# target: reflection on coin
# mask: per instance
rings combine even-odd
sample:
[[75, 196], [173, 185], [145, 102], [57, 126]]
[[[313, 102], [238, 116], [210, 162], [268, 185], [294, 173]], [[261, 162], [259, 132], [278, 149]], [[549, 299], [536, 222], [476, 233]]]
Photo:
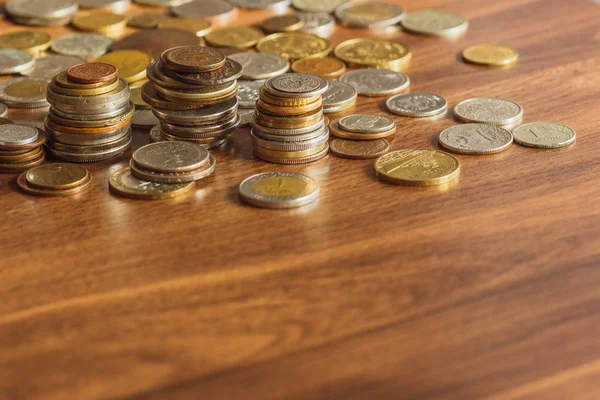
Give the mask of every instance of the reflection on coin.
[[207, 18], [216, 23], [224, 23], [236, 14], [237, 10], [234, 6], [224, 1], [216, 0], [195, 0], [178, 6], [172, 7], [171, 11], [175, 16], [184, 17]]
[[307, 12], [318, 12], [333, 13], [336, 8], [341, 5], [349, 1], [350, 0], [294, 0], [293, 5], [296, 9]]
[[514, 50], [505, 46], [493, 44], [480, 44], [471, 46], [465, 49], [462, 54], [464, 59], [472, 63], [493, 66], [504, 66], [514, 64], [518, 60], [519, 54]]
[[117, 13], [121, 13], [125, 11], [131, 3], [131, 0], [79, 0], [79, 6], [83, 8], [93, 8], [104, 9], [112, 11]]
[[339, 78], [340, 81], [354, 87], [357, 91], [359, 95], [368, 96], [385, 96], [397, 93], [407, 89], [410, 84], [409, 78], [404, 74], [397, 72], [388, 70], [366, 69], [357, 70], [351, 71]]
[[182, 195], [191, 191], [195, 188], [195, 182], [179, 183], [160, 183], [140, 180], [132, 176], [130, 167], [125, 167], [112, 174], [109, 179], [109, 187], [112, 192], [124, 197], [136, 199], [150, 200], [154, 200], [171, 198]]
[[3, 75], [17, 73], [30, 69], [35, 63], [34, 57], [29, 53], [23, 50], [13, 49], [0, 49], [0, 75]]
[[576, 138], [576, 132], [571, 128], [565, 125], [549, 122], [535, 122], [522, 125], [515, 129], [513, 133], [515, 142], [521, 145], [529, 147], [550, 149], [567, 146], [575, 142]]
[[321, 95], [326, 92], [329, 84], [325, 79], [313, 75], [294, 73], [289, 73], [271, 78], [265, 83], [265, 88], [274, 95], [282, 97], [288, 97], [292, 98], [297, 97], [306, 98]]
[[51, 47], [52, 51], [63, 55], [76, 56], [84, 58], [96, 58], [104, 54], [109, 50], [113, 43], [113, 40], [104, 35], [92, 33], [73, 33], [61, 37], [55, 40]]
[[293, 61], [309, 57], [326, 57], [332, 51], [332, 45], [328, 40], [309, 33], [301, 32], [285, 32], [268, 35], [257, 43], [257, 50], [262, 53], [276, 54], [281, 56], [287, 60]]
[[138, 167], [149, 171], [169, 173], [183, 172], [195, 170], [207, 164], [209, 160], [209, 152], [204, 148], [194, 143], [177, 141], [171, 142], [163, 142], [150, 144], [140, 148], [133, 153], [132, 159]]
[[392, 40], [388, 40], [372, 38], [358, 38], [348, 40], [341, 43], [336, 47], [334, 52], [337, 57], [347, 63], [350, 67], [359, 68], [378, 68], [399, 71], [406, 67], [412, 58], [412, 54], [407, 46]]
[[330, 81], [328, 89], [322, 96], [322, 101], [324, 110], [328, 108], [340, 106], [345, 104], [351, 102], [355, 101], [357, 96], [357, 91], [352, 86], [342, 82], [336, 81]]
[[264, 85], [264, 81], [256, 81], [238, 80], [238, 91], [237, 96], [239, 104], [239, 107], [246, 108], [255, 108], [255, 104], [258, 99], [260, 95], [259, 89]]
[[304, 25], [304, 21], [300, 15], [294, 14], [286, 14], [284, 15], [276, 15], [268, 18], [262, 21], [261, 25], [262, 29], [268, 32], [274, 33], [278, 32], [291, 31], [297, 31]]
[[329, 38], [333, 33], [335, 25], [335, 20], [330, 14], [323, 12], [299, 12], [298, 15], [304, 20], [304, 24], [300, 30], [304, 32], [313, 34], [323, 38]]
[[389, 143], [384, 139], [380, 139], [364, 141], [350, 140], [337, 138], [330, 142], [330, 148], [331, 152], [339, 157], [353, 159], [369, 159], [378, 157], [386, 153], [389, 149]]
[[35, 65], [31, 69], [21, 72], [22, 75], [37, 79], [50, 80], [59, 73], [66, 70], [75, 65], [85, 62], [82, 58], [74, 56], [54, 55], [48, 55], [48, 56], [37, 58]]
[[89, 172], [84, 168], [77, 165], [66, 163], [54, 163], [39, 166], [32, 168], [24, 174], [29, 184], [42, 189], [55, 190], [61, 190], [68, 189], [82, 185], [89, 179]]
[[229, 4], [230, 3], [237, 7], [243, 8], [254, 9], [267, 9], [272, 11], [277, 14], [283, 13], [292, 3], [292, 0], [229, 0]]
[[440, 114], [446, 111], [449, 103], [442, 97], [432, 93], [422, 92], [411, 92], [393, 96], [386, 101], [386, 107], [389, 112], [398, 115], [410, 117], [426, 117]]
[[326, 79], [335, 79], [337, 78], [346, 72], [346, 67], [343, 61], [333, 57], [328, 57], [324, 58], [307, 58], [299, 60], [293, 63], [292, 68], [294, 72], [316, 75]]
[[35, 56], [38, 56], [50, 47], [52, 40], [49, 34], [37, 31], [14, 31], [0, 35], [0, 48], [12, 48], [26, 51]]
[[499, 98], [472, 98], [459, 102], [454, 108], [454, 114], [457, 119], [466, 122], [473, 122], [484, 123], [492, 125], [508, 125], [521, 119], [523, 115], [523, 110], [521, 106], [512, 101]]
[[420, 10], [409, 13], [402, 23], [403, 28], [416, 33], [439, 36], [454, 37], [459, 36], [467, 30], [468, 26], [468, 22], [462, 15], [441, 10]]
[[335, 10], [335, 15], [341, 22], [344, 26], [367, 28], [374, 28], [394, 25], [401, 21], [407, 14], [399, 7], [393, 4], [375, 2], [371, 1], [364, 1], [362, 2], [349, 2], [339, 6]]
[[513, 139], [511, 132], [501, 127], [476, 123], [458, 125], [448, 128], [441, 132], [438, 138], [439, 144], [444, 148], [454, 153], [473, 155], [484, 155], [497, 153], [506, 150], [512, 145]]
[[97, 59], [96, 62], [109, 64], [115, 66], [118, 70], [119, 77], [128, 82], [133, 82], [142, 79], [146, 76], [146, 69], [152, 61], [150, 54], [135, 50], [121, 50], [109, 53]]
[[76, 12], [78, 8], [78, 2], [75, 0], [8, 0], [5, 4], [5, 11], [12, 15], [14, 17], [38, 19], [55, 19], [68, 17]]
[[267, 79], [284, 73], [288, 71], [290, 64], [283, 58], [277, 55], [260, 53], [237, 53], [229, 56], [229, 58], [239, 63], [243, 68], [241, 78], [254, 80]]
[[395, 122], [390, 118], [384, 116], [372, 114], [356, 114], [342, 117], [338, 122], [340, 128], [348, 132], [359, 133], [366, 133], [370, 134], [386, 132], [395, 128], [396, 126]]
[[15, 124], [6, 124], [4, 125], [0, 125], [0, 146], [19, 146], [29, 144], [34, 142], [39, 138], [39, 133], [37, 129], [27, 126]]
[[287, 172], [268, 172], [255, 175], [244, 180], [239, 187], [239, 194], [241, 199], [245, 202], [256, 207], [276, 209], [280, 209], [300, 207], [313, 202], [319, 197], [319, 185], [314, 179], [307, 175], [294, 172], [285, 171]]
[[428, 186], [444, 184], [458, 177], [460, 170], [460, 163], [456, 158], [449, 154], [441, 151], [431, 150], [404, 149], [390, 152], [379, 158], [375, 163], [375, 167], [378, 178], [393, 184], [413, 186]]
[[227, 27], [218, 29], [206, 35], [205, 39], [208, 44], [215, 47], [223, 47], [245, 49], [255, 46], [258, 41], [264, 37], [263, 32], [258, 29], [250, 27]]

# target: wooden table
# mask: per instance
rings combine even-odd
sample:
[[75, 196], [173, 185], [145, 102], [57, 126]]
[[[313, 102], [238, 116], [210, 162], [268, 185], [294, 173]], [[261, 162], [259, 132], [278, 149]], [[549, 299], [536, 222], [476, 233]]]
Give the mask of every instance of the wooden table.
[[[349, 399], [442, 400], [597, 400], [600, 396], [600, 175], [598, 140], [600, 121], [600, 5], [590, 0], [557, 1], [407, 0], [402, 3], [407, 10], [435, 7], [460, 12], [471, 21], [467, 35], [455, 42], [400, 33], [392, 36], [409, 45], [415, 55], [408, 71], [414, 91], [431, 91], [444, 96], [452, 105], [471, 96], [498, 96], [516, 101], [525, 108], [525, 122], [554, 121], [572, 126], [578, 133], [577, 143], [562, 150], [544, 151], [515, 146], [501, 154], [482, 157], [459, 156], [462, 166], [460, 180], [446, 187], [408, 188], [376, 182], [372, 161], [351, 161], [330, 156], [323, 161], [289, 170], [306, 172], [320, 181], [322, 191], [319, 203], [292, 211], [260, 210], [240, 203], [236, 186], [245, 178], [257, 172], [286, 169], [253, 158], [248, 128], [238, 129], [226, 149], [215, 153], [219, 163], [215, 175], [199, 183], [195, 195], [170, 201], [148, 202], [127, 200], [108, 194], [107, 177], [128, 162], [131, 152], [115, 160], [89, 165], [94, 177], [92, 188], [83, 194], [65, 199], [43, 199], [20, 194], [11, 175], [0, 176], [2, 219], [0, 230], [0, 399], [225, 399], [264, 400]], [[391, 148], [437, 148], [436, 137], [441, 130], [456, 123], [450, 114], [436, 121], [395, 118], [400, 126]], [[483, 42], [502, 43], [518, 49], [522, 57], [515, 68], [489, 69], [462, 63], [459, 54], [468, 45]], [[360, 99], [357, 111], [384, 113], [384, 99]], [[259, 22], [269, 13], [244, 11], [237, 24]], [[370, 33], [337, 28], [333, 43]], [[43, 114], [12, 111], [11, 119], [42, 119]], [[136, 148], [147, 142], [147, 134], [136, 133]], [[11, 23], [0, 21], [0, 32], [12, 29]], [[58, 38], [66, 28], [46, 29]]]

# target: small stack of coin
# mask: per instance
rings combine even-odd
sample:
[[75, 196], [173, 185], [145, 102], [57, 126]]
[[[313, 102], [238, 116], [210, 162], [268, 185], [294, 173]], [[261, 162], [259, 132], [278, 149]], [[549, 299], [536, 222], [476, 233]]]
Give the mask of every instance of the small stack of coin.
[[118, 77], [118, 70], [112, 65], [100, 63], [89, 63], [73, 66], [67, 71], [59, 73], [48, 86], [47, 98], [51, 106], [45, 121], [45, 127], [48, 137], [46, 145], [51, 154], [60, 159], [75, 162], [92, 162], [108, 159], [123, 153], [131, 145], [131, 119], [134, 112], [134, 106], [130, 101], [130, 90], [126, 82]]
[[396, 130], [396, 123], [390, 118], [383, 116], [371, 114], [354, 114], [342, 118], [331, 123], [329, 127], [331, 134], [337, 137], [331, 144], [331, 148], [333, 153], [341, 157], [358, 159], [373, 158], [385, 153], [389, 148], [389, 143], [384, 139], [395, 134]]
[[252, 123], [253, 128], [251, 133], [255, 155], [265, 161], [282, 164], [298, 164], [307, 163], [319, 160], [327, 155], [329, 148], [328, 142], [329, 132], [324, 120], [321, 95], [328, 89], [328, 82], [324, 79], [313, 75], [289, 73], [269, 79], [261, 89]]
[[0, 173], [12, 173], [21, 172], [40, 164], [44, 161], [44, 154], [42, 146], [45, 140], [45, 135], [39, 130], [35, 128], [23, 125], [15, 124], [2, 124], [0, 127]]
[[240, 119], [237, 114], [238, 104], [236, 96], [238, 90], [237, 79], [241, 76], [242, 66], [215, 49], [199, 46], [185, 46], [169, 49], [162, 54], [160, 60], [150, 65], [147, 72], [149, 80], [142, 88], [142, 99], [152, 107], [154, 115], [161, 121], [160, 127], [155, 127], [151, 133], [151, 140], [187, 141], [202, 145], [207, 148], [217, 147], [225, 143], [228, 137], [239, 125]]
[[91, 176], [85, 168], [76, 165], [64, 163], [52, 163], [34, 167], [21, 174], [17, 179], [17, 183], [20, 189], [24, 192], [31, 195], [47, 197], [69, 196], [79, 193], [87, 188], [90, 184], [91, 180]]

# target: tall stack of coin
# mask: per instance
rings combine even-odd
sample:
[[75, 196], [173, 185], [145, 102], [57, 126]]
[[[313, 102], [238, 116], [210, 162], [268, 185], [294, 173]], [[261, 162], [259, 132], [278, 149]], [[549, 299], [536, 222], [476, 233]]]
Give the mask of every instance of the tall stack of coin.
[[48, 139], [46, 145], [51, 154], [60, 159], [75, 162], [92, 162], [108, 159], [123, 153], [131, 145], [131, 130], [130, 123], [135, 107], [130, 101], [130, 90], [126, 82], [118, 77], [118, 70], [112, 65], [100, 63], [89, 63], [77, 65], [56, 75], [48, 87], [47, 98], [51, 105], [45, 124]]
[[269, 79], [261, 89], [252, 123], [252, 137], [254, 152], [257, 157], [269, 162], [284, 164], [300, 164], [316, 161], [326, 156], [329, 149], [328, 139], [330, 135], [324, 120], [321, 95], [328, 89], [328, 82], [324, 79], [313, 75], [289, 73]]
[[35, 128], [23, 125], [15, 124], [2, 124], [0, 127], [0, 173], [12, 173], [21, 172], [40, 164], [44, 161], [44, 154], [42, 146], [45, 140], [45, 135], [39, 130]]
[[151, 106], [154, 113], [161, 123], [151, 131], [151, 140], [186, 141], [195, 143], [207, 148], [217, 147], [225, 143], [229, 135], [236, 129], [240, 122], [239, 116], [237, 115], [238, 103], [236, 96], [238, 90], [237, 79], [241, 76], [242, 66], [215, 49], [199, 46], [183, 46], [170, 49], [164, 52], [158, 61], [148, 67], [147, 75], [150, 81], [142, 87], [142, 99]]
[[335, 155], [346, 158], [360, 159], [373, 158], [385, 153], [389, 148], [389, 144], [385, 139], [396, 133], [396, 123], [390, 118], [383, 116], [371, 114], [353, 114], [334, 121], [329, 126], [331, 134], [338, 137], [330, 143], [332, 151]]

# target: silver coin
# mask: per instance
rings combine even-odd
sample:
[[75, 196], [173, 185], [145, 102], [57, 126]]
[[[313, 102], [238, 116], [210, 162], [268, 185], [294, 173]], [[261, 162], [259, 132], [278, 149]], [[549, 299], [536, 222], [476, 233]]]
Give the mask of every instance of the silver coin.
[[70, 23], [72, 18], [76, 14], [72, 14], [67, 17], [50, 19], [40, 18], [30, 18], [20, 17], [13, 15], [11, 16], [11, 20], [17, 24], [23, 25], [36, 26], [46, 26], [50, 27], [55, 26], [62, 26], [66, 25]]
[[[185, 172], [157, 172], [149, 171], [139, 168], [133, 159], [130, 162], [131, 174], [138, 179], [162, 183], [177, 183], [190, 182], [200, 180], [210, 175], [214, 172], [216, 165], [216, 159], [211, 155], [209, 155], [209, 163], [207, 168], [198, 171], [196, 170]], [[162, 145], [172, 143], [186, 143], [188, 142], [172, 141], [164, 141], [151, 144], [147, 146]], [[203, 146], [194, 145], [200, 148], [203, 148]]]
[[[120, 140], [124, 143], [117, 148], [87, 153], [81, 153], [70, 151], [58, 150], [51, 147], [51, 141], [46, 141], [46, 149], [55, 157], [62, 160], [71, 162], [86, 163], [96, 162], [106, 160], [118, 156], [127, 150], [131, 145], [131, 134], [126, 140]], [[87, 146], [80, 146], [85, 148]]]
[[401, 23], [403, 28], [409, 31], [417, 33], [437, 36], [456, 37], [464, 33], [468, 27], [468, 22], [462, 15], [440, 10], [420, 10], [409, 13]]
[[348, 2], [350, 0], [293, 0], [293, 6], [297, 9], [301, 11], [316, 13], [322, 12], [327, 13], [333, 13], [336, 8], [341, 5]]
[[277, 138], [275, 140], [271, 139], [267, 139], [251, 130], [251, 138], [254, 145], [264, 148], [276, 151], [300, 151], [309, 150], [321, 146], [329, 140], [329, 133], [328, 129], [324, 129], [319, 136], [313, 137], [299, 141], [289, 141], [291, 140], [282, 141]]
[[33, 67], [35, 63], [35, 58], [29, 53], [25, 51], [16, 49], [7, 48], [5, 49], [0, 49], [0, 75], [4, 75], [18, 73], [29, 69]]
[[46, 98], [50, 101], [61, 103], [65, 105], [69, 105], [96, 106], [119, 102], [130, 99], [130, 90], [126, 81], [119, 77], [119, 84], [117, 88], [112, 91], [102, 95], [84, 96], [75, 96], [65, 95], [54, 92], [49, 85]]
[[[53, 140], [52, 135], [47, 135], [46, 146], [56, 150], [77, 154], [96, 154], [114, 150], [120, 148], [131, 141], [131, 129], [128, 129], [127, 133], [119, 137], [108, 142], [102, 143], [87, 144], [85, 145], [77, 144], [75, 145], [58, 142]], [[95, 135], [87, 135], [91, 137]], [[84, 134], [79, 136], [85, 136]]]
[[454, 108], [454, 114], [456, 118], [464, 122], [486, 123], [492, 125], [507, 125], [520, 120], [523, 115], [523, 108], [516, 103], [509, 100], [498, 98], [472, 98], [459, 102]]
[[257, 132], [275, 135], [289, 135], [291, 136], [296, 135], [300, 135], [315, 131], [315, 130], [319, 129], [325, 125], [325, 121], [322, 117], [318, 122], [313, 125], [302, 128], [287, 129], [273, 128], [263, 126], [257, 123], [256, 119], [255, 114], [252, 115], [251, 124], [252, 126]]
[[171, 110], [153, 109], [154, 114], [162, 121], [182, 125], [204, 125], [225, 118], [231, 114], [237, 112], [238, 103], [237, 98], [235, 98], [209, 106], [198, 109], [186, 110]]
[[90, 145], [98, 145], [110, 143], [123, 138], [131, 133], [131, 127], [129, 126], [107, 133], [88, 135], [90, 134], [73, 134], [60, 132], [46, 127], [45, 129], [48, 136], [53, 141], [69, 145], [77, 145], [81, 146]]
[[134, 128], [143, 129], [149, 129], [159, 123], [158, 118], [153, 114], [151, 110], [136, 110], [132, 118], [131, 123]]
[[236, 14], [237, 10], [234, 6], [224, 1], [216, 0], [194, 0], [175, 7], [171, 7], [171, 12], [175, 15], [179, 17], [206, 18], [221, 21], [219, 22], [224, 22]]
[[35, 128], [29, 126], [14, 124], [6, 124], [4, 125], [0, 125], [0, 146], [15, 146], [26, 145], [35, 142], [39, 137], [39, 131]]
[[78, 8], [78, 2], [75, 0], [8, 0], [5, 5], [5, 11], [14, 16], [25, 18], [32, 18], [51, 19], [62, 18], [70, 16], [77, 12]]
[[286, 73], [289, 70], [290, 66], [289, 62], [282, 57], [273, 54], [244, 52], [229, 55], [229, 58], [239, 63], [242, 67], [242, 74], [241, 79], [256, 80], [266, 79]]
[[131, 0], [79, 0], [79, 7], [83, 8], [104, 9], [112, 11], [116, 13], [121, 13], [125, 12], [131, 3]]
[[501, 127], [478, 123], [471, 123], [457, 125], [446, 129], [441, 132], [438, 138], [439, 144], [445, 149], [455, 153], [473, 155], [482, 155], [498, 153], [507, 149], [513, 144], [513, 136], [511, 132]]
[[446, 111], [449, 103], [442, 97], [432, 93], [422, 92], [411, 92], [392, 96], [386, 102], [386, 107], [389, 112], [398, 115], [412, 117], [426, 117], [440, 114]]
[[159, 125], [155, 125], [150, 131], [149, 135], [150, 143], [154, 143], [158, 142], [167, 141], [162, 137], [161, 132], [161, 126]]
[[200, 168], [207, 163], [209, 156], [209, 152], [205, 149], [193, 143], [187, 142], [163, 142], [146, 145], [133, 152], [132, 159], [140, 169], [152, 171], [170, 173], [189, 171]]
[[356, 89], [350, 85], [342, 82], [336, 81], [330, 81], [328, 90], [322, 95], [322, 102], [324, 110], [335, 107], [344, 107], [348, 104], [356, 100], [358, 94]]
[[189, 2], [193, 0], [135, 0], [135, 3], [147, 6], [162, 7], [172, 7], [181, 5]]
[[253, 115], [255, 111], [252, 107], [252, 109], [244, 109], [240, 108], [238, 111], [238, 114], [240, 118], [240, 126], [242, 126], [250, 124]]
[[95, 128], [116, 125], [127, 121], [131, 119], [134, 113], [135, 108], [133, 104], [130, 103], [127, 108], [123, 110], [123, 112], [115, 116], [104, 119], [79, 119], [65, 118], [58, 114], [54, 108], [49, 109], [48, 116], [54, 123], [71, 127], [88, 128]]
[[[393, 4], [367, 1], [361, 2], [352, 2], [343, 4], [335, 9], [335, 16], [344, 26], [364, 28], [378, 28], [396, 25], [405, 18], [406, 14], [403, 9]], [[361, 17], [364, 15], [368, 15], [368, 17]]]
[[281, 172], [268, 172], [255, 175], [244, 180], [239, 187], [239, 196], [245, 202], [251, 205], [264, 208], [281, 209], [300, 207], [313, 202], [319, 197], [320, 188], [316, 180], [309, 176], [304, 174], [289, 171]]
[[[49, 104], [46, 99], [46, 94], [47, 80], [33, 79], [24, 77], [22, 78], [15, 78], [5, 81], [0, 84], [0, 100], [2, 101], [10, 107], [21, 108], [36, 108], [50, 105]], [[26, 97], [23, 96], [13, 95], [11, 90], [11, 86], [20, 84], [28, 81], [32, 83], [30, 95]]]
[[260, 88], [264, 85], [264, 81], [256, 81], [238, 80], [238, 91], [237, 96], [240, 108], [245, 108], [254, 109], [256, 101], [260, 98]]
[[6, 104], [2, 103], [0, 103], [0, 118], [3, 118], [7, 116], [8, 112], [8, 106]]
[[522, 125], [513, 131], [515, 143], [528, 147], [550, 149], [563, 147], [574, 143], [576, 139], [576, 131], [565, 125], [549, 122], [535, 122]]
[[78, 56], [84, 58], [96, 58], [105, 54], [110, 48], [113, 45], [114, 41], [106, 36], [100, 34], [90, 33], [76, 33], [63, 36], [55, 40], [51, 47], [52, 51], [59, 54], [73, 56]]
[[383, 116], [372, 114], [356, 114], [342, 117], [338, 122], [339, 127], [347, 132], [372, 134], [385, 132], [394, 129], [396, 126], [395, 122], [390, 118]]
[[329, 86], [327, 80], [317, 76], [307, 74], [295, 73], [286, 73], [286, 74], [271, 78], [265, 82], [265, 89], [275, 95], [282, 97], [296, 98], [297, 97], [311, 97], [320, 95], [326, 92]]
[[300, 30], [304, 32], [315, 34], [315, 35], [326, 38], [332, 35], [335, 25], [335, 20], [330, 14], [322, 12], [318, 13], [301, 12], [297, 14], [304, 20], [304, 24]]
[[37, 58], [35, 65], [31, 69], [21, 72], [21, 75], [27, 76], [31, 78], [50, 80], [60, 73], [75, 65], [81, 64], [86, 62], [82, 58], [74, 56], [56, 55], [48, 55], [48, 56]]
[[241, 119], [239, 115], [235, 115], [223, 122], [204, 126], [186, 126], [170, 124], [166, 122], [160, 122], [162, 132], [174, 136], [185, 138], [208, 139], [227, 135], [231, 133], [239, 126]]
[[407, 75], [401, 73], [383, 69], [359, 69], [348, 72], [338, 79], [338, 80], [355, 88], [359, 95], [368, 96], [385, 96], [399, 92], [407, 89], [410, 84], [410, 80]]
[[71, 105], [59, 103], [52, 100], [48, 100], [53, 109], [53, 112], [62, 117], [74, 120], [100, 120], [115, 117], [125, 112], [131, 105], [129, 98], [126, 97], [121, 100], [110, 103], [95, 105]]
[[272, 11], [277, 14], [282, 13], [292, 4], [292, 0], [228, 0], [231, 4], [237, 7], [243, 8], [254, 9], [264, 9]]

